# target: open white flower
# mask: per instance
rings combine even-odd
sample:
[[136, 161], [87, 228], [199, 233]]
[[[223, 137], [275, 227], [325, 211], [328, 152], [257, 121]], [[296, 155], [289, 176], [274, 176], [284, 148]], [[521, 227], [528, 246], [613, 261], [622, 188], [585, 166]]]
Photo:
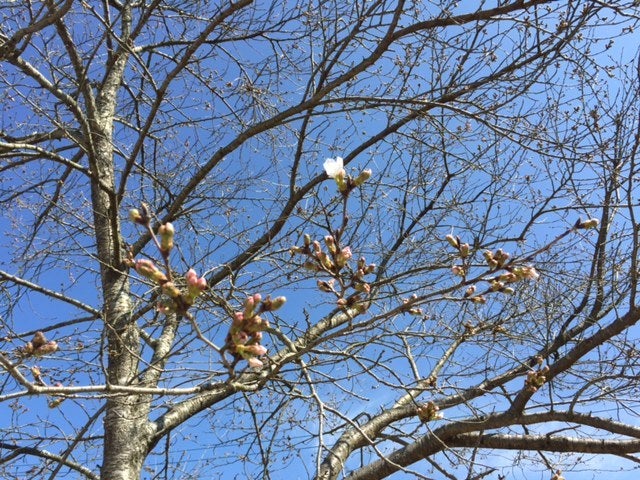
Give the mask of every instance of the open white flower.
[[331, 158], [326, 159], [323, 165], [325, 171], [330, 178], [335, 178], [338, 176], [343, 175], [345, 171], [343, 165], [343, 157], [336, 157], [335, 159]]

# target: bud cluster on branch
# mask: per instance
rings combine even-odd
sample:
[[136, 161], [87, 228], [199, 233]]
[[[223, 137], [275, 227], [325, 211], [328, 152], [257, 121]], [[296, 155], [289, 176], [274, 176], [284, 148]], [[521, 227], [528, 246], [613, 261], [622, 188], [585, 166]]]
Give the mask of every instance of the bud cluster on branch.
[[[481, 253], [490, 272], [504, 270], [504, 272], [496, 276], [482, 279], [489, 283], [489, 287], [481, 294], [477, 294], [477, 285], [471, 285], [467, 287], [463, 298], [475, 303], [484, 304], [487, 300], [486, 295], [495, 292], [499, 292], [508, 295], [513, 294], [515, 290], [509, 284], [527, 280], [535, 280], [539, 279], [539, 274], [534, 267], [527, 265], [517, 265], [511, 260], [511, 255], [501, 249], [494, 250], [486, 250]], [[459, 237], [449, 234], [444, 238], [451, 246], [457, 250], [457, 255], [464, 263], [452, 265], [451, 271], [455, 275], [466, 279], [471, 263], [471, 249], [469, 243], [462, 243]]]
[[143, 226], [148, 230], [164, 261], [164, 268], [160, 269], [151, 259], [137, 259], [129, 258], [127, 262], [129, 267], [134, 269], [137, 273], [159, 286], [162, 296], [158, 305], [158, 310], [164, 313], [174, 312], [183, 315], [187, 313], [188, 308], [192, 306], [197, 298], [207, 289], [207, 283], [205, 277], [199, 277], [194, 269], [189, 269], [184, 277], [184, 281], [176, 282], [173, 278], [169, 263], [169, 257], [174, 245], [175, 227], [168, 222], [159, 226], [156, 234], [151, 227], [151, 218], [148, 208], [143, 204], [140, 209], [130, 209], [129, 214], [130, 221]]
[[443, 418], [442, 414], [439, 412], [439, 408], [434, 402], [430, 401], [426, 403], [416, 407], [416, 412], [420, 420], [425, 423], [431, 421]]
[[34, 335], [31, 341], [27, 342], [25, 346], [18, 349], [20, 356], [25, 357], [39, 357], [53, 353], [58, 350], [58, 345], [56, 341], [48, 341], [43, 332], [37, 331]]
[[242, 359], [247, 360], [250, 367], [259, 368], [264, 365], [260, 358], [267, 353], [267, 349], [260, 344], [263, 336], [263, 331], [267, 330], [270, 326], [269, 322], [260, 315], [266, 312], [272, 312], [282, 307], [286, 303], [286, 298], [282, 296], [271, 299], [268, 295], [264, 300], [260, 294], [250, 295], [245, 301], [243, 310], [234, 312], [231, 326], [226, 338], [225, 347], [237, 360]]

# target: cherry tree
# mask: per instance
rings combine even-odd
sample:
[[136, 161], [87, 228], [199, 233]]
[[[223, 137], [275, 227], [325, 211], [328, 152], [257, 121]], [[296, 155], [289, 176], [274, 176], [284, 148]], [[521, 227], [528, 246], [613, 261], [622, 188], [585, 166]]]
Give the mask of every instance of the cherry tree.
[[4, 478], [76, 478], [120, 480], [151, 478], [445, 478], [570, 478], [573, 470], [608, 455], [616, 469], [633, 469], [639, 460], [637, 320], [638, 263], [637, 183], [639, 73], [633, 34], [640, 12], [635, 2], [523, 0], [478, 2], [389, 0], [300, 2], [100, 1], [49, 0], [0, 3], [0, 187], [2, 250], [0, 257], [0, 475]]

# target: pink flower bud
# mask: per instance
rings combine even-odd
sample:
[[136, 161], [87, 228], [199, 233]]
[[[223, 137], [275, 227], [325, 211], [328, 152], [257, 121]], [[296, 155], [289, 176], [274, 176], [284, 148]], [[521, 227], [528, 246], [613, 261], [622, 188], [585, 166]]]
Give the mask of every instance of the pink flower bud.
[[232, 324], [233, 327], [237, 327], [237, 328], [241, 327], [244, 321], [244, 313], [242, 312], [234, 312]]
[[455, 265], [453, 266], [452, 266], [451, 270], [454, 275], [461, 276], [465, 276], [466, 273], [464, 267], [459, 265]]
[[336, 256], [336, 262], [339, 267], [344, 267], [348, 261], [348, 260], [352, 258], [352, 253], [350, 247], [347, 246], [342, 249]]
[[159, 284], [163, 284], [168, 280], [165, 274], [159, 270], [151, 260], [144, 259], [140, 259], [135, 262], [135, 270], [141, 275]]
[[470, 246], [468, 243], [464, 243], [459, 246], [459, 250], [461, 258], [466, 258], [469, 256], [470, 250]]

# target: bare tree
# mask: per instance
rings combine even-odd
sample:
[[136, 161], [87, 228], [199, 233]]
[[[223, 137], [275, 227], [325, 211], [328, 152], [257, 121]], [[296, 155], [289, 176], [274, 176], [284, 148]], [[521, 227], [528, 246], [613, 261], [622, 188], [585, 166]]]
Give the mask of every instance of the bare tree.
[[639, 463], [637, 320], [638, 231], [636, 195], [640, 82], [631, 42], [640, 12], [634, 2], [523, 0], [485, 2], [409, 2], [398, 0], [291, 2], [84, 1], [1, 2], [0, 45], [0, 200], [2, 207], [0, 386], [0, 474], [5, 478], [257, 478], [378, 479], [404, 472], [408, 478], [502, 479], [514, 466], [556, 480], [590, 455], [614, 455], [629, 469]]

